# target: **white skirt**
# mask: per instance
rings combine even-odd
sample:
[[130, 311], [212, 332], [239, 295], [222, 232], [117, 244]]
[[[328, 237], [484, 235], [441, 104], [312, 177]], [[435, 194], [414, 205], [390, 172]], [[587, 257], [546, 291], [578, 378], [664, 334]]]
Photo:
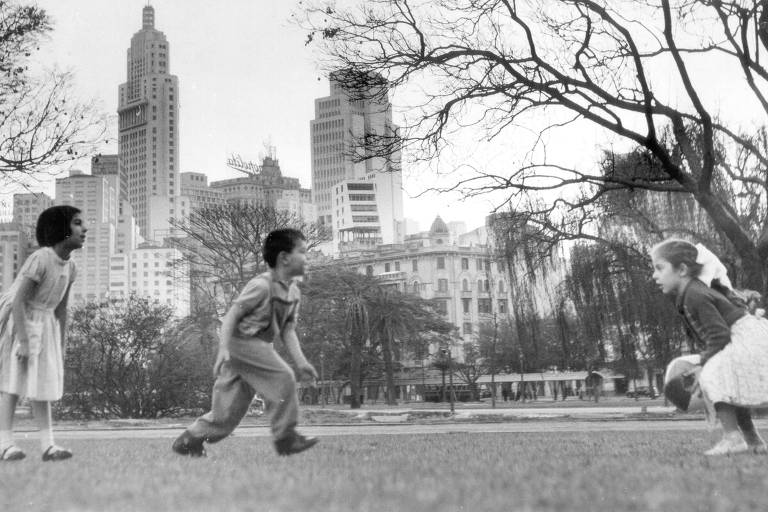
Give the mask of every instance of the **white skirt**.
[[706, 362], [699, 377], [699, 383], [707, 398], [714, 403], [721, 402], [744, 407], [768, 406], [768, 319], [751, 315], [746, 315], [731, 325], [731, 342]]
[[0, 315], [5, 322], [0, 322], [0, 391], [38, 401], [58, 401], [63, 395], [63, 361], [59, 325], [51, 309], [27, 308], [28, 315], [26, 323], [30, 353], [26, 362], [21, 362], [16, 355], [18, 342], [13, 335], [13, 317], [4, 309], [6, 305], [0, 304]]

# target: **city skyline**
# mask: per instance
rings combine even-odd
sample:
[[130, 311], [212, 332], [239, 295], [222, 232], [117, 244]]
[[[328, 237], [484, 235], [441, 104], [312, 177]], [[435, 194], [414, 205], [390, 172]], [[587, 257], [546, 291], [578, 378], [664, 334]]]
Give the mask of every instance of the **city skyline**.
[[[141, 27], [143, 6], [154, 6], [156, 28], [165, 34], [172, 47], [171, 73], [179, 78], [179, 110], [180, 172], [204, 172], [211, 182], [240, 176], [225, 163], [233, 155], [239, 155], [243, 160], [256, 162], [273, 147], [285, 175], [298, 178], [304, 187], [311, 187], [310, 123], [314, 116], [314, 99], [328, 95], [329, 81], [316, 62], [316, 57], [304, 45], [305, 33], [289, 21], [296, 3], [256, 5], [248, 2], [229, 3], [225, 14], [213, 4], [201, 0], [192, 2], [131, 0], [108, 6], [92, 0], [76, 0], [65, 5], [47, 0], [37, 2], [53, 19], [54, 30], [42, 44], [39, 55], [33, 56], [35, 66], [54, 66], [73, 71], [75, 85], [83, 99], [95, 98], [109, 118], [109, 140], [100, 151], [104, 154], [117, 154], [117, 86], [124, 82], [127, 42]], [[426, 229], [437, 214], [447, 221], [465, 221], [468, 228], [478, 227], [493, 204], [487, 198], [461, 202], [458, 195], [427, 194], [426, 198], [413, 199], [427, 187], [421, 178], [409, 177], [407, 163], [404, 167], [404, 217], [418, 220], [420, 230]], [[71, 167], [89, 172], [89, 154]], [[52, 183], [39, 191], [52, 194], [53, 187]]]

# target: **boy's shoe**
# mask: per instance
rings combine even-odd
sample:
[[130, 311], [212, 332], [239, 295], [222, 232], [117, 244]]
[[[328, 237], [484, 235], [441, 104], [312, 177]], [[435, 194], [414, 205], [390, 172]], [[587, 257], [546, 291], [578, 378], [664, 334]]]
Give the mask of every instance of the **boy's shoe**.
[[73, 455], [71, 451], [54, 445], [50, 445], [45, 451], [42, 455], [42, 461], [59, 461], [68, 459], [72, 457]]
[[206, 452], [203, 445], [204, 441], [204, 438], [199, 438], [195, 437], [186, 429], [174, 442], [171, 449], [178, 454], [193, 457], [206, 457]]
[[275, 447], [278, 454], [282, 456], [288, 456], [293, 454], [297, 454], [306, 450], [317, 444], [318, 440], [316, 437], [306, 437], [293, 431], [290, 434], [283, 438], [275, 441]]
[[768, 447], [763, 439], [756, 430], [743, 432], [744, 438], [749, 448], [753, 453], [758, 454], [768, 454]]
[[736, 431], [724, 434], [723, 438], [712, 448], [703, 453], [708, 456], [731, 455], [747, 452], [751, 449], [747, 444], [739, 431]]
[[0, 461], [14, 461], [23, 459], [27, 456], [21, 449], [14, 445], [12, 445], [3, 450], [0, 454]]

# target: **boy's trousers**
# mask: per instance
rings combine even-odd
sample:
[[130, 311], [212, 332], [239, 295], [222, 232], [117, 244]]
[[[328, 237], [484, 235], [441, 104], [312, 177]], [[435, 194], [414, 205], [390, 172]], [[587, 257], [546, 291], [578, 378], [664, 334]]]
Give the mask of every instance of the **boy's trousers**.
[[272, 344], [259, 340], [250, 339], [245, 343], [233, 340], [230, 360], [222, 365], [213, 387], [211, 410], [196, 420], [188, 429], [193, 436], [215, 442], [227, 437], [237, 426], [246, 413], [256, 392], [265, 399], [268, 411], [271, 415], [271, 428], [275, 439], [281, 439], [292, 434], [298, 420], [298, 402], [296, 392], [296, 382], [293, 370], [279, 355]]

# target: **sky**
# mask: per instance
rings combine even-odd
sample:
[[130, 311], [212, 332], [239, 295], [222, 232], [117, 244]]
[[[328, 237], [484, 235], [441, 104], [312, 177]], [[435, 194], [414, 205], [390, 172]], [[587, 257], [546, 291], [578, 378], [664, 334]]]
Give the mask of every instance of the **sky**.
[[[290, 20], [295, 1], [239, 0], [151, 0], [155, 13], [155, 27], [166, 35], [170, 46], [170, 72], [178, 77], [180, 93], [180, 168], [182, 172], [193, 171], [208, 174], [209, 181], [238, 176], [224, 164], [228, 156], [237, 152], [244, 160], [259, 161], [267, 145], [274, 146], [284, 176], [299, 177], [302, 187], [311, 187], [310, 121], [314, 116], [314, 99], [329, 94], [329, 84], [310, 48], [305, 46], [306, 34]], [[126, 80], [126, 54], [132, 35], [141, 28], [141, 14], [147, 0], [38, 0], [37, 4], [46, 10], [53, 19], [54, 29], [35, 57], [38, 65], [73, 71], [76, 89], [83, 99], [95, 98], [101, 108], [109, 115], [112, 140], [102, 149], [102, 153], [118, 153], [115, 140], [118, 85]], [[436, 177], [420, 175], [406, 166], [404, 170], [404, 216], [418, 220], [420, 229], [428, 229], [437, 213], [446, 221], [464, 221], [469, 229], [480, 226], [493, 204], [489, 199], [462, 200], [458, 194], [415, 197], [435, 182]], [[90, 172], [90, 158], [76, 163], [75, 168]], [[50, 182], [46, 192], [53, 194], [53, 186]]]

